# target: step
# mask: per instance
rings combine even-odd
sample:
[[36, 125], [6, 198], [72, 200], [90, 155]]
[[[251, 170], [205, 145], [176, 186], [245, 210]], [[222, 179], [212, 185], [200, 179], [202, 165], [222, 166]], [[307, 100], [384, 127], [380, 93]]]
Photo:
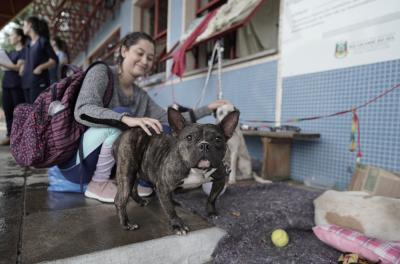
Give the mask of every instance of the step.
[[156, 239], [131, 244], [106, 250], [97, 251], [92, 253], [82, 255], [69, 258], [43, 262], [41, 263], [66, 263], [81, 264], [118, 263], [132, 263], [151, 264], [164, 263], [189, 264], [206, 263], [212, 260], [211, 255], [218, 242], [227, 232], [217, 227], [212, 227], [190, 232], [184, 236], [171, 235]]
[[140, 228], [134, 231], [125, 231], [120, 227], [115, 208], [113, 204], [105, 204], [92, 199], [85, 198], [82, 194], [51, 192], [47, 191], [47, 170], [25, 169], [17, 166], [6, 147], [0, 147], [0, 155], [0, 202], [3, 206], [0, 210], [0, 263], [22, 263], [178, 263], [204, 263], [211, 260], [211, 255], [217, 243], [227, 232], [212, 225], [200, 217], [177, 206], [177, 213], [189, 227], [191, 231], [185, 236], [178, 236], [173, 233], [156, 196], [148, 206], [140, 207], [132, 200], [128, 203], [127, 211], [132, 222], [139, 224]]

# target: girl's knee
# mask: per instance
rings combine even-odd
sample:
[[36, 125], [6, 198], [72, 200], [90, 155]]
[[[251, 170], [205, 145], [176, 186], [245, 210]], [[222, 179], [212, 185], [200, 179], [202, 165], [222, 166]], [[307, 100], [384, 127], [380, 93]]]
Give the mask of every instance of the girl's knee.
[[120, 134], [121, 132], [120, 130], [116, 128], [108, 127], [102, 128], [90, 127], [85, 133], [84, 135], [87, 136], [100, 138], [104, 138], [104, 139], [112, 135], [116, 134]]
[[109, 134], [107, 138], [105, 139], [103, 144], [109, 147], [111, 147], [120, 134], [122, 133], [121, 130], [113, 128], [112, 129], [111, 127], [112, 131], [109, 131]]
[[118, 129], [109, 127], [105, 128], [98, 128], [90, 127], [84, 134], [84, 146], [98, 146], [102, 144], [107, 144], [105, 145], [111, 146], [116, 139], [121, 133], [122, 132]]

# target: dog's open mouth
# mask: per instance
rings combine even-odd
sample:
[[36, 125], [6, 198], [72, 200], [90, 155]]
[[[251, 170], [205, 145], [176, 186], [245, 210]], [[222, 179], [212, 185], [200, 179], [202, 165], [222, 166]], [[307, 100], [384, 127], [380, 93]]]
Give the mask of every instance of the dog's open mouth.
[[203, 159], [201, 159], [197, 165], [198, 168], [203, 169], [208, 169], [210, 166], [211, 165], [209, 160]]

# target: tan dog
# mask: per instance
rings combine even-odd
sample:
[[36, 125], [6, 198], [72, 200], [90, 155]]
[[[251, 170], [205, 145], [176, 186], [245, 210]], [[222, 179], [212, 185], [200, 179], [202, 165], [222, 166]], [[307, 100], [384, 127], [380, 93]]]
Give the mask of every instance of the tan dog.
[[[224, 162], [227, 168], [230, 168], [230, 172], [228, 182], [230, 184], [234, 184], [236, 180], [249, 179], [253, 178], [256, 181], [264, 184], [273, 182], [265, 180], [258, 176], [252, 169], [251, 159], [246, 146], [244, 138], [239, 126], [237, 126], [232, 136], [227, 143], [228, 147], [224, 158]], [[187, 189], [191, 189], [196, 188], [210, 181], [211, 176], [215, 170], [203, 170], [196, 168], [192, 168], [188, 176], [184, 181], [180, 188]], [[217, 109], [216, 114], [217, 123], [220, 123], [226, 115], [235, 110], [235, 107], [231, 104], [225, 104]]]
[[377, 196], [373, 196], [365, 192], [357, 192], [351, 191], [341, 192], [330, 190], [324, 193], [314, 201], [315, 211], [315, 225], [323, 225], [332, 224], [354, 230], [365, 234], [366, 236], [390, 241], [400, 241], [400, 199]]
[[[246, 179], [250, 179], [252, 178], [256, 181], [260, 183], [271, 183], [271, 181], [265, 180], [260, 177], [254, 172], [252, 170], [251, 158], [248, 151], [242, 132], [239, 126], [237, 126], [232, 136], [228, 141], [228, 149], [224, 159], [225, 163], [229, 166], [231, 170], [228, 183], [233, 185], [238, 180]], [[216, 119], [219, 124], [227, 115], [235, 110], [235, 107], [231, 104], [226, 104], [219, 107], [216, 112]]]

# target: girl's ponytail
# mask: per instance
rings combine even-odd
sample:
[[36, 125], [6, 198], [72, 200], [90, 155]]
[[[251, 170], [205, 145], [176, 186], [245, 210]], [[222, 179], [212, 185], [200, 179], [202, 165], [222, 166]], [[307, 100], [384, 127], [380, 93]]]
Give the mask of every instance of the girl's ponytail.
[[47, 22], [43, 19], [41, 19], [35, 16], [30, 16], [26, 21], [32, 25], [32, 28], [35, 33], [44, 38], [49, 39], [50, 35], [50, 33]]

